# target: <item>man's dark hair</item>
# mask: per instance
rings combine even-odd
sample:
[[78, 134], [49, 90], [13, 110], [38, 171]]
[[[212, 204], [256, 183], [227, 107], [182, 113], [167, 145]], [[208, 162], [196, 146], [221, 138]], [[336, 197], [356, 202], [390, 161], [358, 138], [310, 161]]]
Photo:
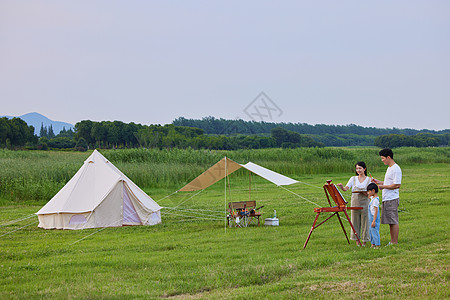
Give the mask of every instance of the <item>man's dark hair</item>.
[[392, 160], [394, 157], [394, 155], [392, 150], [388, 148], [386, 148], [379, 151], [379, 155], [382, 156], [387, 157], [389, 156]]
[[367, 187], [367, 191], [371, 190], [375, 190], [375, 193], [378, 193], [378, 186], [374, 183], [370, 183]]

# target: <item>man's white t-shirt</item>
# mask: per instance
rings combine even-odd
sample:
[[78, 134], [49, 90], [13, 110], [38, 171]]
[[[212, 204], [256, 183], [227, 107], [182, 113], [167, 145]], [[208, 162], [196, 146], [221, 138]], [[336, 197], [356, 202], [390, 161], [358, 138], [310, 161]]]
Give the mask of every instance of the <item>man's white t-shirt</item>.
[[[399, 184], [401, 184], [402, 176], [402, 172], [400, 167], [396, 164], [393, 165], [387, 169], [384, 180], [384, 185]], [[385, 201], [394, 200], [399, 198], [399, 189], [383, 189], [382, 192], [382, 199], [383, 203]]]

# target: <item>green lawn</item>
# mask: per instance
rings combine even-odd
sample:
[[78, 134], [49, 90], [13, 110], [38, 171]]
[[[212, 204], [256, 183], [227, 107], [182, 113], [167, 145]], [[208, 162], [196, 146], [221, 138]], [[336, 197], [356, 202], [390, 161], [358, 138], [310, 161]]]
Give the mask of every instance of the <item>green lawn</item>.
[[[178, 193], [162, 200], [160, 204], [166, 207], [175, 207], [182, 202], [177, 211], [163, 209], [163, 224], [151, 227], [128, 227], [72, 231], [38, 229], [36, 216], [11, 224], [15, 220], [29, 216], [40, 208], [43, 203], [18, 205], [4, 200], [0, 212], [0, 299], [28, 298], [125, 299], [134, 298], [245, 299], [348, 298], [449, 298], [449, 219], [450, 165], [446, 163], [402, 166], [404, 176], [401, 191], [399, 245], [376, 250], [348, 245], [337, 220], [331, 220], [315, 230], [305, 251], [302, 248], [315, 216], [314, 205], [260, 178], [252, 177], [252, 199], [263, 206], [264, 217], [271, 217], [275, 209], [280, 219], [280, 227], [268, 227], [226, 228], [224, 220], [212, 221], [200, 218], [220, 215], [225, 205], [223, 180], [191, 199], [192, 193]], [[287, 188], [305, 198], [323, 206], [327, 205], [324, 193], [320, 188], [328, 178], [345, 184], [351, 174], [301, 175], [294, 178], [311, 185], [296, 184]], [[248, 200], [248, 177], [237, 176], [231, 178], [232, 190], [231, 201]], [[162, 199], [175, 189], [145, 189], [155, 200]], [[382, 246], [389, 241], [388, 225], [381, 225]], [[372, 175], [382, 179], [385, 171], [381, 169]], [[189, 212], [179, 209], [198, 209]], [[350, 198], [348, 191], [344, 196]]]

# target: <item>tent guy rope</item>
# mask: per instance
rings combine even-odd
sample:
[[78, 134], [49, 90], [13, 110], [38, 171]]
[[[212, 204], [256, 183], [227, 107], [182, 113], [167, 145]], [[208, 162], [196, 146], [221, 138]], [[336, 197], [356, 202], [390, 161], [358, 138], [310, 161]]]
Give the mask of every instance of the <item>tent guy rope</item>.
[[163, 200], [177, 193], [179, 191], [176, 191], [162, 198], [157, 201], [154, 202], [158, 203]]
[[[223, 213], [223, 211], [212, 210], [202, 209], [198, 209], [182, 208], [176, 208], [178, 210], [196, 211], [215, 212], [218, 213]], [[172, 207], [165, 207], [163, 208], [172, 209], [176, 209]]]
[[293, 194], [304, 200], [313, 204], [317, 206], [318, 207], [320, 207], [320, 205], [300, 195], [290, 190], [283, 186], [278, 186]]
[[322, 190], [324, 188], [320, 186], [317, 186], [307, 183], [300, 181], [297, 180], [298, 182], [299, 183], [307, 185], [312, 187], [317, 188]]
[[[93, 235], [107, 228], [113, 227], [117, 227], [118, 226], [113, 226], [111, 225], [115, 225], [122, 221], [123, 221], [123, 219], [132, 215], [132, 213], [128, 213], [128, 214], [123, 215], [120, 219], [116, 221], [111, 223], [104, 227], [76, 241], [71, 244], [72, 245], [77, 243], [87, 238], [88, 237]], [[124, 226], [119, 226], [122, 227]]]
[[25, 228], [34, 224], [36, 224], [36, 221], [34, 221], [26, 225], [11, 231], [6, 233], [2, 235], [0, 235], [0, 237], [2, 237], [9, 234], [17, 231], [21, 229]]
[[[167, 209], [173, 211], [177, 211], [185, 213], [189, 213], [195, 215], [211, 215], [211, 212], [214, 212], [216, 211], [210, 211], [208, 214], [207, 212], [206, 214], [207, 210], [205, 213], [201, 211], [194, 211], [182, 209], [172, 208], [168, 208], [167, 206]], [[222, 210], [221, 212], [216, 212], [217, 213], [223, 214]]]
[[25, 216], [26, 217], [19, 218], [15, 220], [10, 221], [4, 224], [1, 224], [0, 227], [3, 227], [8, 226], [21, 221], [29, 219], [37, 215], [34, 214], [33, 212], [33, 214]]
[[71, 245], [75, 244], [89, 237], [90, 236], [91, 236], [107, 228], [110, 228], [108, 227], [104, 227], [100, 229], [80, 239], [72, 243]]
[[182, 204], [186, 202], [200, 193], [204, 191], [202, 190], [200, 190], [200, 191], [190, 197], [185, 200], [181, 202], [177, 205], [173, 208], [177, 208]]
[[224, 219], [220, 218], [203, 217], [195, 216], [193, 216], [180, 214], [168, 212], [163, 212], [163, 214], [167, 214], [172, 215], [185, 217], [190, 218], [202, 219], [209, 220], [214, 220], [221, 221]]

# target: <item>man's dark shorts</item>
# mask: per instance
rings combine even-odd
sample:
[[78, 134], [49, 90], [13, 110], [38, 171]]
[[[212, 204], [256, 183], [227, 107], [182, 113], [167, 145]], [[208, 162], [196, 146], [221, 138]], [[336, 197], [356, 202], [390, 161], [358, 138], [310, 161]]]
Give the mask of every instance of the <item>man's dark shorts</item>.
[[382, 202], [381, 224], [399, 224], [398, 211], [399, 201], [398, 197], [397, 199], [385, 201]]

